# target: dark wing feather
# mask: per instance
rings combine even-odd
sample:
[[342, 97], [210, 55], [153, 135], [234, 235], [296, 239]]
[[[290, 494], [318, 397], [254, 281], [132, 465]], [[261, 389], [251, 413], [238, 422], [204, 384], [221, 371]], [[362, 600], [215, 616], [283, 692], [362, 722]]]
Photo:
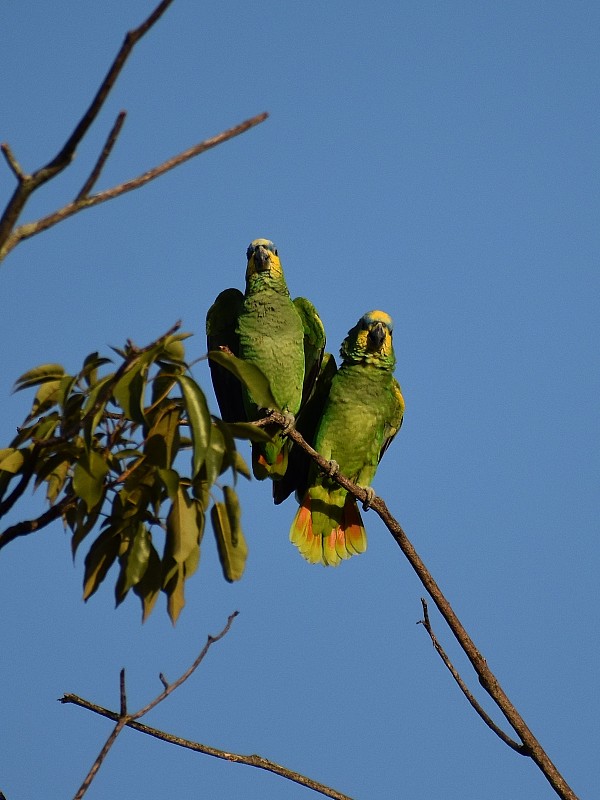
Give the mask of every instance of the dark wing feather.
[[305, 368], [301, 408], [308, 401], [320, 371], [326, 340], [324, 326], [313, 304], [308, 300], [302, 297], [294, 298], [294, 305], [302, 321], [304, 330], [304, 346]]
[[393, 411], [384, 431], [384, 438], [379, 456], [379, 462], [402, 426], [405, 406], [403, 397], [399, 383], [393, 378], [392, 388], [393, 396]]
[[[313, 447], [316, 434], [330, 389], [332, 380], [337, 370], [334, 357], [329, 353], [324, 353], [322, 357], [321, 368], [312, 393], [309, 399], [298, 415], [296, 422], [296, 428], [306, 441]], [[273, 498], [275, 504], [281, 504], [294, 490], [300, 503], [308, 487], [308, 473], [312, 460], [302, 448], [291, 442], [291, 447], [288, 459], [288, 466], [285, 474], [280, 480], [273, 482]]]
[[[237, 332], [238, 319], [245, 296], [237, 289], [231, 288], [220, 293], [207, 313], [206, 322], [207, 346], [209, 351], [223, 349], [227, 350], [239, 357], [239, 336]], [[240, 381], [227, 370], [209, 359], [209, 364], [213, 386], [223, 421], [229, 422], [237, 422], [246, 420], [242, 394], [242, 387]]]

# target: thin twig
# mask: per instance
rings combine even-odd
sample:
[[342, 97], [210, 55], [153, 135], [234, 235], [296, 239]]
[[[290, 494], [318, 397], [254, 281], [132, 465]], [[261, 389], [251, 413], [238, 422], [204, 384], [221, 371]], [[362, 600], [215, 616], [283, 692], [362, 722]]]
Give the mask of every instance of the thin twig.
[[518, 743], [508, 736], [491, 718], [478, 702], [468, 688], [465, 683], [445, 652], [432, 629], [426, 600], [421, 598], [422, 607], [423, 607], [424, 618], [416, 623], [423, 625], [431, 640], [433, 647], [439, 655], [470, 704], [488, 727], [506, 744], [514, 750], [522, 755], [529, 756], [529, 750], [523, 745]]
[[20, 166], [8, 143], [0, 143], [0, 148], [11, 170], [19, 183], [24, 181], [27, 177]]
[[162, 0], [141, 25], [127, 33], [120, 49], [90, 105], [66, 142], [54, 158], [31, 175], [26, 175], [19, 166], [8, 144], [3, 145], [3, 152], [18, 180], [18, 184], [0, 219], [0, 262], [19, 240], [13, 242], [11, 247], [6, 249], [12, 231], [30, 196], [37, 188], [53, 178], [70, 164], [74, 157], [77, 147], [100, 112], [108, 95], [115, 84], [126, 61], [135, 45], [165, 12], [174, 0]]
[[[127, 714], [127, 701], [125, 683], [125, 669], [120, 670], [119, 686], [120, 702], [120, 713], [108, 712], [103, 715], [115, 721], [116, 725], [110, 734], [77, 792], [74, 796], [74, 800], [81, 800], [87, 791], [120, 732], [127, 726], [134, 727], [138, 724], [135, 721], [152, 709], [189, 678], [204, 658], [212, 645], [224, 637], [230, 629], [234, 619], [238, 614], [237, 610], [229, 616], [226, 624], [222, 631], [216, 636], [208, 636], [206, 644], [198, 657], [187, 671], [172, 684], [166, 687], [164, 691], [156, 698], [139, 711], [132, 714]], [[73, 703], [100, 713], [99, 708], [72, 694], [67, 694], [60, 698], [60, 703]]]
[[118, 115], [102, 150], [92, 171], [74, 201], [77, 202], [88, 196], [93, 187], [97, 181], [106, 162], [114, 146], [122, 128], [126, 117], [126, 111], [121, 111]]
[[[494, 674], [470, 637], [399, 523], [391, 514], [383, 499], [375, 495], [368, 505], [376, 512], [392, 535], [440, 612], [474, 668], [480, 683], [492, 698], [522, 742], [523, 752], [531, 757], [557, 794], [564, 800], [578, 800], [575, 794], [527, 725], [502, 688]], [[336, 482], [363, 503], [369, 499], [366, 490], [354, 483], [340, 473], [331, 476], [330, 462], [324, 458], [306, 442], [298, 431], [292, 428], [286, 434], [312, 457], [318, 466]], [[283, 429], [289, 425], [287, 419], [278, 412], [272, 412], [265, 418], [254, 423], [260, 426], [276, 423]]]
[[[321, 783], [258, 755], [246, 755], [225, 751], [193, 741], [179, 737], [136, 721], [128, 721], [125, 726], [160, 740], [183, 748], [234, 763], [242, 764], [264, 770], [272, 773], [310, 789], [334, 800], [352, 800], [351, 798]], [[92, 703], [73, 694], [65, 694], [59, 702], [73, 704], [104, 717], [116, 721], [120, 718], [118, 713]]]
[[80, 197], [45, 217], [16, 227], [8, 237], [4, 245], [0, 244], [0, 261], [22, 241], [42, 232], [83, 210], [88, 209], [126, 193], [137, 189], [187, 161], [214, 147], [243, 133], [266, 120], [269, 114], [264, 112], [195, 145], [163, 162], [155, 167], [132, 179], [96, 194]]

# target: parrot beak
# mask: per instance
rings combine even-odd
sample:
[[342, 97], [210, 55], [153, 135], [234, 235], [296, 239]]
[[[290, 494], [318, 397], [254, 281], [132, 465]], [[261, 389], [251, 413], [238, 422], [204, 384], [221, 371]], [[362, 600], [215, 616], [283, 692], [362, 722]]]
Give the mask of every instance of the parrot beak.
[[257, 270], [263, 270], [267, 268], [269, 263], [270, 257], [270, 253], [263, 245], [259, 245], [254, 249], [254, 253], [253, 253]]
[[369, 330], [368, 335], [368, 340], [370, 344], [375, 348], [373, 349], [379, 350], [384, 341], [385, 341], [386, 333], [384, 326], [380, 321]]

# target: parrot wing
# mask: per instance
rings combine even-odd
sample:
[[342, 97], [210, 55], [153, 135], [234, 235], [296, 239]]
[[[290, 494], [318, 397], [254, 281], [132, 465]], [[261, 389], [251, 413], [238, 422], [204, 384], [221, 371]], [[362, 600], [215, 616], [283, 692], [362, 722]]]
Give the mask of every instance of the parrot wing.
[[308, 400], [320, 372], [326, 339], [324, 326], [313, 304], [305, 298], [299, 297], [294, 299], [293, 303], [302, 321], [304, 332], [304, 345], [305, 368], [301, 408]]
[[[209, 351], [223, 349], [227, 350], [239, 357], [239, 336], [237, 332], [237, 324], [244, 298], [243, 294], [237, 289], [231, 288], [225, 290], [219, 294], [207, 313], [206, 323], [207, 345]], [[247, 417], [244, 407], [242, 391], [242, 386], [239, 380], [227, 370], [209, 359], [209, 364], [213, 386], [223, 421], [228, 422], [245, 421]]]
[[400, 429], [402, 425], [405, 408], [405, 404], [400, 385], [395, 378], [392, 385], [393, 402], [392, 403], [393, 412], [390, 419], [384, 429], [384, 437], [379, 455], [380, 462], [384, 454]]
[[[337, 371], [336, 361], [331, 353], [324, 353], [321, 361], [320, 370], [311, 395], [301, 411], [296, 422], [296, 428], [308, 444], [314, 446], [315, 436], [331, 386], [333, 378]], [[302, 448], [295, 444], [290, 449], [287, 471], [281, 480], [273, 483], [273, 498], [275, 504], [281, 504], [293, 491], [297, 494], [299, 501], [305, 495], [308, 484], [308, 473], [312, 460]]]

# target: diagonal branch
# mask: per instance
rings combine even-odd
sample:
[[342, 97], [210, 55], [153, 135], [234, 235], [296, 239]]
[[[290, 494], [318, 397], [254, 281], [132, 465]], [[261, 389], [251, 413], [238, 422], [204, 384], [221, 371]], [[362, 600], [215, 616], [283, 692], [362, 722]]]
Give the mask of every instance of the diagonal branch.
[[[332, 475], [330, 462], [324, 458], [306, 442], [298, 431], [292, 428], [286, 432], [290, 439], [306, 451], [322, 470], [361, 502], [369, 501], [369, 507], [376, 512], [392, 535], [440, 612], [471, 663], [483, 688], [487, 691], [521, 740], [523, 746], [518, 751], [530, 757], [542, 772], [558, 796], [566, 800], [577, 800], [577, 797], [503, 690], [494, 674], [459, 619], [397, 520], [392, 516], [383, 499], [375, 495], [371, 500], [364, 489], [339, 473]], [[286, 419], [280, 412], [271, 412], [268, 416], [254, 424], [263, 426], [274, 422], [283, 429], [289, 427]]]
[[512, 739], [496, 724], [482, 707], [470, 691], [439, 642], [432, 628], [429, 616], [428, 607], [425, 599], [421, 598], [424, 616], [417, 624], [422, 624], [429, 635], [433, 646], [452, 675], [454, 679], [470, 704], [488, 727], [506, 744], [514, 750], [522, 755], [529, 755], [529, 751], [521, 744], [519, 744]]
[[[321, 783], [272, 761], [255, 754], [247, 755], [225, 751], [197, 742], [179, 737], [169, 733], [132, 720], [126, 723], [125, 726], [165, 742], [193, 751], [234, 763], [246, 765], [267, 771], [310, 789], [334, 800], [351, 800], [351, 798]], [[120, 718], [118, 713], [92, 703], [73, 694], [68, 694], [61, 697], [60, 702], [73, 704], [117, 722]]]
[[120, 49], [90, 105], [70, 136], [56, 156], [48, 163], [30, 175], [26, 174], [20, 167], [8, 145], [3, 145], [2, 151], [18, 181], [17, 186], [0, 220], [0, 262], [6, 254], [2, 251], [5, 244], [31, 194], [40, 186], [53, 178], [70, 164], [74, 157], [76, 148], [86, 134], [102, 108], [107, 97], [117, 80], [124, 65], [134, 46], [158, 20], [174, 0], [163, 0], [139, 27], [128, 32]]
[[103, 167], [113, 148], [124, 121], [125, 112], [120, 113], [86, 182], [74, 200], [58, 210], [41, 219], [15, 227], [31, 195], [41, 186], [51, 180], [68, 167], [75, 157], [76, 149], [97, 117], [134, 47], [167, 10], [174, 0], [162, 0], [143, 23], [126, 34], [123, 43], [90, 105], [61, 149], [48, 163], [31, 174], [27, 174], [21, 167], [10, 146], [6, 143], [0, 144], [0, 149], [17, 181], [17, 185], [0, 219], [0, 262], [23, 240], [43, 231], [82, 210], [99, 204], [139, 187], [199, 154], [246, 131], [265, 120], [268, 115], [263, 113], [194, 146], [135, 178], [92, 196], [88, 195], [98, 179]]
[[85, 209], [90, 208], [139, 188], [185, 162], [245, 132], [266, 120], [269, 114], [263, 112], [185, 150], [134, 178], [92, 195], [86, 193], [98, 177], [93, 172], [82, 189], [74, 200], [51, 214], [32, 222], [22, 224], [14, 229], [3, 245], [0, 237], [0, 261], [22, 241], [42, 232], [62, 221]]

